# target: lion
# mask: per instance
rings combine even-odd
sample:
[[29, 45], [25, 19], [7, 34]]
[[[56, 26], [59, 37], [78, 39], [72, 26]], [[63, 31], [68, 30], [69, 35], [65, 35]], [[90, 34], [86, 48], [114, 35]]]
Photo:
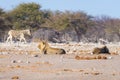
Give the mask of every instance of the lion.
[[108, 57], [104, 55], [93, 55], [95, 56], [91, 55], [79, 55], [81, 56], [76, 55], [75, 58], [77, 60], [87, 60], [100, 59], [108, 59], [112, 57]]
[[97, 48], [99, 47], [94, 48], [92, 53], [95, 54], [103, 54], [101, 53], [107, 54], [111, 54], [109, 52], [109, 48], [108, 50], [107, 46], [103, 46], [102, 48]]
[[66, 54], [66, 51], [63, 49], [50, 47], [50, 45], [45, 41], [40, 41], [38, 47], [40, 49], [43, 54]]

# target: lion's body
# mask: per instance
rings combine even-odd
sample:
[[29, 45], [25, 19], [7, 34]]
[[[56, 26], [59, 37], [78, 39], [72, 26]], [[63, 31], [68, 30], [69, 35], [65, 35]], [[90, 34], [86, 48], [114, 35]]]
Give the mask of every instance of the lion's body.
[[25, 35], [31, 35], [30, 30], [28, 29], [26, 30], [10, 30], [8, 33], [9, 37], [8, 35], [7, 42], [10, 41], [12, 42], [13, 40], [13, 38], [19, 39], [21, 43], [22, 41], [23, 40], [26, 44], [26, 40], [24, 36]]
[[94, 48], [93, 53], [93, 54], [97, 54], [104, 53], [110, 54], [109, 51], [109, 49], [105, 46], [101, 47], [103, 48]]
[[50, 47], [48, 43], [43, 41], [41, 41], [38, 46], [38, 47], [41, 51], [43, 54], [66, 54], [65, 50], [63, 49]]
[[44, 54], [65, 54], [65, 50], [63, 49], [61, 49], [49, 47], [49, 48], [46, 49]]

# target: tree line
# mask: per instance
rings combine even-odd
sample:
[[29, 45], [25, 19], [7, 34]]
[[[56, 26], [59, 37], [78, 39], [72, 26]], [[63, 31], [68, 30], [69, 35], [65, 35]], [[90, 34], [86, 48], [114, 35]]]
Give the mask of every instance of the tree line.
[[75, 11], [77, 12], [69, 11], [65, 11], [63, 12], [58, 10], [54, 11], [48, 10], [43, 10], [41, 9], [41, 5], [33, 2], [31, 3], [22, 3], [20, 4], [10, 11], [4, 11], [4, 9], [0, 8], [0, 37], [3, 37], [3, 34], [7, 34], [5, 32], [11, 29], [19, 30], [20, 29], [29, 29], [33, 30], [33, 32], [39, 29], [44, 27], [47, 28], [53, 29], [59, 32], [65, 32], [63, 33], [71, 32], [71, 36], [73, 31], [76, 36], [77, 38], [77, 41], [84, 41], [93, 42], [97, 42], [99, 38], [103, 38], [111, 42], [114, 41], [120, 41], [120, 19], [118, 18], [112, 18], [108, 16], [95, 16], [89, 15], [86, 13], [82, 11]]

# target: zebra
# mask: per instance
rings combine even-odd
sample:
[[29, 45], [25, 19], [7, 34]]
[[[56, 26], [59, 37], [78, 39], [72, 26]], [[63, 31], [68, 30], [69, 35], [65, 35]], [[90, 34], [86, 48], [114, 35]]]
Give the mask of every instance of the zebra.
[[22, 41], [23, 40], [26, 44], [26, 40], [24, 36], [24, 35], [28, 35], [31, 36], [31, 33], [29, 29], [25, 29], [27, 30], [10, 30], [8, 31], [8, 35], [9, 35], [6, 41], [7, 42], [11, 41], [12, 43], [13, 39], [14, 38], [19, 39], [21, 43]]

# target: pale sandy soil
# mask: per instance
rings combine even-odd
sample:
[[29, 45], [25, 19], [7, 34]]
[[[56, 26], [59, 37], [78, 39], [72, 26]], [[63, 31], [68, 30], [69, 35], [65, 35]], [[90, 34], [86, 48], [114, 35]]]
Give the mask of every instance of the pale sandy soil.
[[[90, 54], [95, 46], [100, 46], [102, 45], [90, 44], [73, 43], [67, 44], [51, 44], [51, 46], [56, 47], [63, 48], [66, 50], [67, 54], [63, 55], [45, 55], [41, 54], [39, 49], [37, 47], [38, 43], [20, 44], [12, 44], [0, 43], [0, 80], [120, 80], [120, 46], [118, 45], [107, 45], [110, 50], [111, 53], [113, 53], [112, 55], [105, 55], [110, 59], [98, 59], [86, 60], [81, 59], [77, 60], [75, 57], [76, 55], [85, 57], [86, 56], [95, 56]], [[119, 55], [114, 55], [115, 52], [117, 54]]]

